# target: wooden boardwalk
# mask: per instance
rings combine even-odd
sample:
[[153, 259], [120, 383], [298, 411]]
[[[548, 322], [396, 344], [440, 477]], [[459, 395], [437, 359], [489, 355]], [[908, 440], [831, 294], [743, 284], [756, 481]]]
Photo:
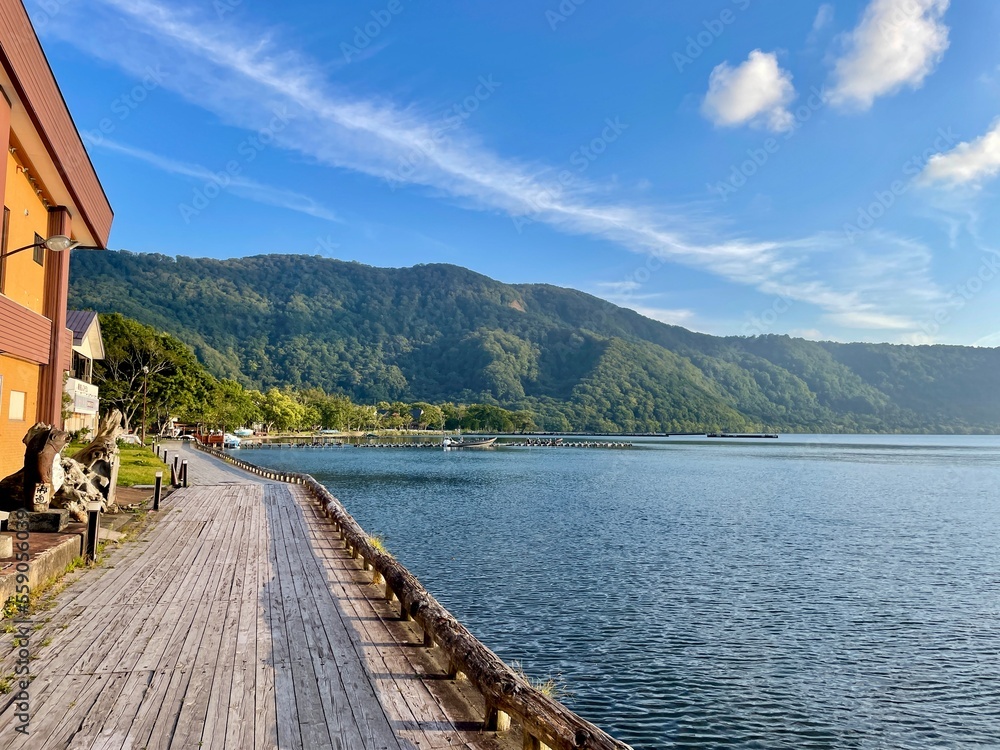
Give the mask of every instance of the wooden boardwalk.
[[[33, 681], [29, 689], [30, 735], [18, 734], [17, 688], [0, 699], [0, 748], [113, 748], [117, 750], [174, 748], [408, 750], [454, 747], [500, 748], [495, 734], [481, 732], [474, 716], [483, 708], [465, 686], [440, 677], [445, 670], [411, 624], [401, 622], [338, 542], [302, 486], [266, 482], [194, 451], [185, 451], [193, 486], [169, 496], [157, 520], [135, 541], [116, 549], [102, 568], [71, 575], [72, 582], [55, 598], [53, 607], [35, 615], [30, 647]], [[0, 636], [0, 676], [10, 676], [15, 666], [14, 633]]]

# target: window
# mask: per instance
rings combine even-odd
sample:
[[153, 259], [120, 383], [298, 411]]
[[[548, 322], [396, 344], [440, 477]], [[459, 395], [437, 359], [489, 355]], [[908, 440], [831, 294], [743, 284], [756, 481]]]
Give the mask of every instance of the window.
[[[9, 235], [10, 210], [5, 206], [3, 210], [2, 235], [0, 235], [0, 253], [5, 253], [8, 251]], [[0, 294], [4, 293], [5, 289], [6, 263], [6, 258], [0, 258]]]
[[25, 417], [26, 392], [12, 391], [10, 393], [8, 416], [9, 421], [24, 421]]
[[91, 361], [74, 350], [72, 357], [72, 377], [76, 379], [89, 383], [91, 382], [91, 369], [90, 365]]
[[35, 246], [33, 250], [35, 264], [44, 265], [45, 249], [41, 243], [43, 243], [45, 239], [36, 233], [34, 238]]

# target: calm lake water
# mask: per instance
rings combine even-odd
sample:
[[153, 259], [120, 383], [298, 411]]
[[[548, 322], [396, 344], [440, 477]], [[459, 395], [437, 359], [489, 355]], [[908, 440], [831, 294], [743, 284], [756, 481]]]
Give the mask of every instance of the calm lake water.
[[564, 703], [636, 748], [885, 748], [1000, 747], [1000, 437], [784, 436], [775, 441], [637, 441], [634, 450], [501, 449], [487, 452], [332, 449], [242, 451], [244, 460], [311, 473], [336, 495], [369, 533], [383, 535], [387, 547], [470, 629], [508, 662], [518, 661], [532, 677], [559, 676], [568, 692]]

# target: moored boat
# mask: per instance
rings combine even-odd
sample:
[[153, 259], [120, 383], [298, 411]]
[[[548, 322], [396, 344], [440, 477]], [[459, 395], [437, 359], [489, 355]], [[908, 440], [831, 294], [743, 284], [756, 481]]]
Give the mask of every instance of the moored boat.
[[449, 438], [445, 438], [442, 443], [443, 449], [480, 449], [493, 447], [496, 442], [497, 437], [485, 439], [468, 441], [458, 440], [454, 440]]

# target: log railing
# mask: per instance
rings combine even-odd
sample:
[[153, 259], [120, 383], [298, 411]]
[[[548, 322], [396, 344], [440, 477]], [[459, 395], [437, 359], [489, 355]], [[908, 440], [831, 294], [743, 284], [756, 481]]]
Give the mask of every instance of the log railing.
[[456, 679], [463, 674], [484, 698], [484, 729], [488, 731], [507, 731], [514, 717], [523, 728], [523, 747], [527, 750], [631, 750], [630, 746], [613, 738], [598, 727], [578, 716], [560, 703], [532, 686], [475, 637], [421, 585], [418, 579], [393, 557], [373, 545], [369, 536], [331, 493], [310, 475], [262, 468], [212, 447], [196, 444], [199, 449], [251, 473], [273, 481], [304, 485], [316, 500], [353, 557], [360, 560], [361, 567], [384, 581], [386, 602], [398, 602], [400, 618], [416, 622], [423, 630], [425, 647], [440, 648], [447, 657], [449, 676]]

